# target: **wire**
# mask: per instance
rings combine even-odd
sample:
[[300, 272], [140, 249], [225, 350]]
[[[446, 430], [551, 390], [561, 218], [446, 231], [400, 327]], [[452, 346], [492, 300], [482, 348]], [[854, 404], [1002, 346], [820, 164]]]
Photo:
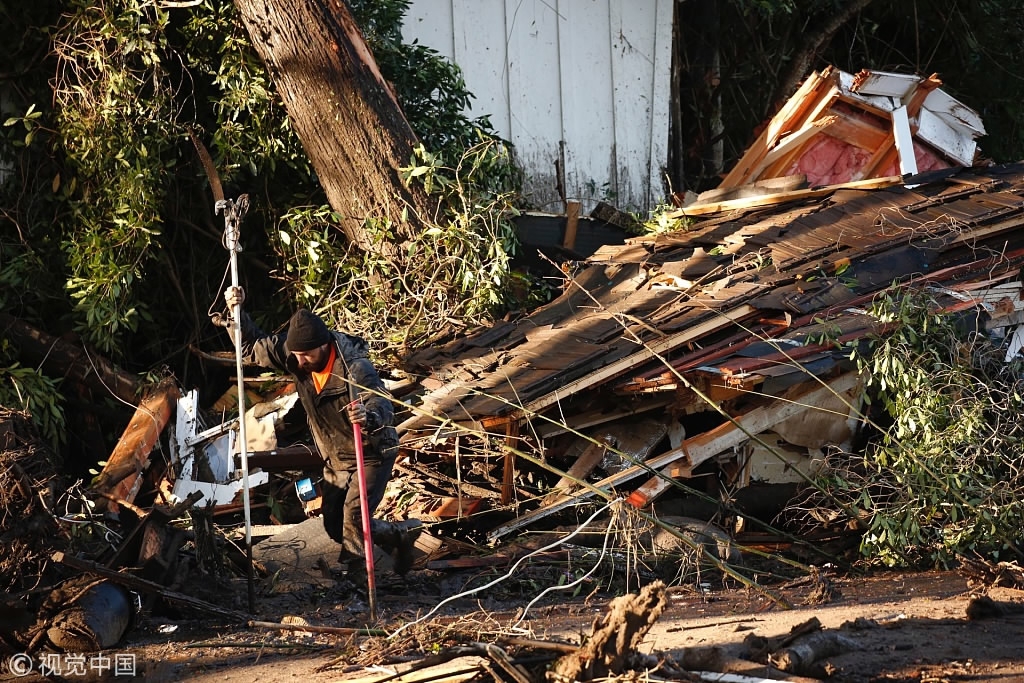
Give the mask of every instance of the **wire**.
[[433, 615], [444, 605], [457, 599], [471, 595], [492, 587], [511, 577], [522, 563], [532, 557], [564, 543], [585, 529], [592, 520], [610, 508], [621, 503], [620, 498], [607, 503], [599, 509], [573, 532], [563, 538], [519, 558], [506, 574], [486, 584], [468, 591], [450, 596], [441, 601], [423, 616], [402, 626], [387, 637], [390, 639], [394, 638], [406, 629], [424, 621]]
[[[564, 590], [575, 587], [590, 577], [601, 565], [608, 551], [609, 539], [611, 536], [610, 532], [615, 521], [614, 515], [609, 521], [608, 527], [604, 535], [604, 542], [599, 556], [591, 569], [585, 574], [570, 583], [563, 585], [550, 586], [540, 593], [525, 606], [519, 619], [508, 628], [512, 629], [516, 629], [525, 618], [531, 607], [545, 595], [550, 592], [558, 590]], [[620, 501], [616, 500], [606, 505], [605, 509]], [[579, 532], [584, 527], [580, 527], [574, 534]], [[570, 537], [561, 540], [562, 543]], [[585, 526], [590, 520], [583, 525]]]

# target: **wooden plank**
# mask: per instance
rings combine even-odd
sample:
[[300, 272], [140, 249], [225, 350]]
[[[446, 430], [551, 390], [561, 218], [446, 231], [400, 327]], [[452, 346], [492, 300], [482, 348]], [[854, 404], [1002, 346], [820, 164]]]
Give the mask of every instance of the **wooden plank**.
[[[136, 411], [92, 487], [98, 492], [107, 493], [116, 498], [132, 502], [137, 492], [141, 474], [145, 469], [151, 452], [168, 421], [176, 401], [180, 396], [177, 386], [171, 381], [165, 381], [152, 390], [139, 404]], [[111, 511], [118, 511], [117, 503], [105, 498]]]
[[922, 79], [916, 75], [877, 71], [864, 69], [854, 76], [854, 82], [850, 89], [853, 92], [868, 95], [891, 97], [902, 100], [913, 92], [918, 86]]
[[745, 184], [751, 181], [752, 172], [760, 163], [764, 156], [776, 143], [781, 135], [792, 128], [794, 120], [813, 102], [817, 101], [816, 91], [826, 82], [827, 69], [825, 73], [814, 72], [806, 78], [797, 91], [774, 116], [755, 141], [719, 184], [718, 188], [730, 188]]
[[678, 476], [691, 473], [696, 467], [720, 453], [729, 450], [781, 422], [810, 408], [815, 408], [836, 394], [842, 394], [854, 388], [860, 380], [855, 371], [841, 376], [823, 386], [815, 381], [809, 382], [810, 387], [790, 399], [783, 398], [770, 405], [755, 409], [731, 422], [725, 424], [685, 441], [680, 447], [659, 457], [664, 458], [671, 454], [678, 454], [674, 461], [658, 476], [653, 477], [639, 487], [627, 498], [627, 502], [638, 508], [646, 506], [673, 486], [672, 479]]
[[957, 100], [941, 89], [937, 88], [929, 92], [922, 105], [922, 110], [927, 109], [933, 114], [943, 119], [946, 123], [959, 129], [968, 131], [973, 137], [982, 136], [986, 134], [982, 119], [977, 112]]
[[535, 431], [541, 439], [548, 439], [566, 432], [571, 428], [577, 432], [591, 427], [664, 407], [674, 400], [668, 396], [656, 398], [638, 401], [632, 400], [625, 402], [620, 402], [614, 410], [595, 409], [579, 414], [568, 416], [564, 419], [565, 424], [548, 422], [534, 425]]
[[[861, 169], [860, 174], [866, 178], [872, 178], [882, 169], [888, 168], [895, 158], [896, 154], [895, 142], [893, 133], [890, 131], [865, 165]], [[887, 176], [891, 178], [899, 178], [898, 182], [902, 182], [902, 176]]]
[[977, 146], [975, 140], [969, 135], [956, 129], [925, 108], [921, 108], [918, 118], [918, 128], [917, 137], [964, 166], [972, 166]]
[[749, 316], [757, 314], [757, 310], [748, 305], [742, 305], [728, 311], [723, 311], [705, 321], [696, 324], [676, 334], [650, 342], [642, 349], [547, 394], [531, 401], [524, 407], [509, 414], [503, 419], [520, 419], [534, 414], [578, 392], [601, 383], [614, 376], [704, 335]]
[[503, 457], [503, 477], [501, 489], [501, 500], [502, 504], [507, 505], [511, 503], [515, 492], [515, 454], [514, 449], [518, 447], [518, 423], [514, 421], [510, 421], [507, 426], [506, 437], [506, 444], [509, 448]]
[[[731, 422], [686, 440], [677, 448], [616, 473], [573, 495], [564, 497], [555, 503], [538, 509], [494, 529], [487, 537], [493, 541], [505, 535], [595, 495], [594, 488], [611, 494], [612, 489], [636, 478], [653, 469], [663, 468], [687, 457], [686, 467], [693, 468], [721, 452], [741, 443], [748, 438], [747, 433], [756, 434], [789, 417], [803, 411], [825, 397], [848, 390], [859, 380], [857, 373], [851, 372], [837, 378], [824, 386], [814, 381], [813, 388], [786, 401], [780, 400], [781, 405], [773, 405], [756, 408], [735, 419], [739, 426]], [[659, 478], [651, 481], [663, 481]]]
[[597, 442], [591, 442], [573, 463], [567, 471], [552, 488], [550, 492], [542, 499], [542, 505], [554, 503], [576, 485], [576, 481], [584, 479], [592, 472], [601, 461], [606, 451], [612, 445], [610, 437]]
[[913, 135], [910, 125], [907, 107], [903, 106], [895, 109], [892, 114], [892, 119], [894, 142], [899, 161], [901, 175], [917, 175], [918, 169], [914, 150]]
[[827, 132], [837, 121], [839, 117], [832, 115], [828, 115], [815, 120], [782, 139], [764, 158], [752, 175], [753, 178], [758, 179], [777, 176], [785, 170], [793, 159], [805, 149], [808, 142], [819, 134]]
[[572, 490], [580, 488], [577, 482], [583, 480], [609, 452], [624, 462], [643, 462], [650, 452], [665, 437], [669, 430], [669, 424], [663, 419], [646, 418], [640, 421], [619, 422], [602, 429], [591, 432], [594, 439], [584, 451], [551, 493], [544, 498], [543, 504], [557, 502], [561, 497], [573, 495]]
[[562, 245], [565, 249], [573, 250], [575, 247], [575, 242], [577, 234], [580, 205], [579, 201], [568, 201], [566, 208], [566, 219], [565, 232]]
[[888, 127], [883, 120], [865, 111], [851, 112], [833, 109], [832, 113], [836, 114], [838, 119], [825, 133], [832, 137], [862, 149], [873, 151], [881, 145], [888, 134]]
[[804, 127], [808, 121], [816, 119], [822, 111], [832, 103], [839, 94], [837, 86], [839, 82], [838, 75], [831, 66], [819, 73], [812, 74], [805, 82], [807, 96], [801, 96], [801, 91], [806, 90], [803, 84], [791, 99], [795, 105], [791, 107], [785, 106], [778, 116], [774, 117], [769, 125], [769, 147], [774, 146], [784, 134]]
[[710, 204], [690, 206], [677, 209], [667, 214], [670, 218], [674, 218], [769, 206], [800, 199], [811, 199], [825, 196], [840, 189], [877, 189], [896, 185], [902, 182], [902, 176], [888, 176], [879, 178], [868, 178], [848, 183], [820, 188], [806, 189], [726, 201]]

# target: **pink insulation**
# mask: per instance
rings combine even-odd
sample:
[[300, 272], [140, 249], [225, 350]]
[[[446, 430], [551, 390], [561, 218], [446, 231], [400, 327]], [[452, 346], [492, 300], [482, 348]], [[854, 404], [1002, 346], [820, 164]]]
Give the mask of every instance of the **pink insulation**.
[[846, 143], [828, 135], [817, 135], [806, 147], [804, 152], [787, 171], [785, 175], [805, 174], [810, 187], [839, 184], [861, 179], [860, 171], [870, 159], [872, 154], [868, 151]]
[[[805, 174], [810, 187], [815, 187], [846, 183], [867, 178], [862, 171], [872, 156], [871, 152], [842, 141], [828, 135], [819, 135], [806, 146], [804, 153], [787, 169], [785, 175]], [[915, 142], [914, 149], [917, 162], [918, 172], [922, 172], [951, 167], [950, 163], [940, 157], [926, 145]], [[870, 177], [882, 177], [900, 175], [898, 158], [891, 163], [875, 171]]]

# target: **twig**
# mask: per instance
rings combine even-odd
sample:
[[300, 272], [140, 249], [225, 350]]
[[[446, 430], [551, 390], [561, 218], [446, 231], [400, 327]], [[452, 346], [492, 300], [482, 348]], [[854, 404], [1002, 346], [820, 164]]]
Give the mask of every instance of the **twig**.
[[320, 633], [342, 635], [387, 636], [387, 632], [381, 629], [356, 628], [293, 624], [289, 624], [273, 622], [255, 621], [251, 620], [246, 623], [251, 628], [260, 628], [293, 631], [305, 631], [315, 633]]
[[316, 650], [333, 649], [333, 645], [322, 644], [282, 643], [265, 643], [229, 642], [205, 641], [201, 642], [185, 644], [184, 648], [270, 648], [293, 649], [299, 648], [311, 650]]

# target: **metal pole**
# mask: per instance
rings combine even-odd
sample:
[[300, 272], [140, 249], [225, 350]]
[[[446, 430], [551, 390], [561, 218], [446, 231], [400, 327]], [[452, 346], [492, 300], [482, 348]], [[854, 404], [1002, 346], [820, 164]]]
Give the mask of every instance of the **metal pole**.
[[[250, 613], [255, 613], [255, 598], [250, 506], [250, 490], [246, 431], [245, 424], [245, 396], [242, 353], [241, 304], [236, 302], [231, 313], [231, 323], [234, 335], [236, 354], [236, 372], [238, 397], [239, 435], [243, 489], [243, 503], [245, 527], [245, 542], [247, 559], [248, 608]], [[248, 195], [241, 195], [236, 203], [231, 200], [220, 200], [215, 205], [218, 212], [223, 208], [225, 212], [224, 246], [229, 250], [232, 287], [237, 287], [239, 283], [237, 259], [237, 254], [241, 249], [238, 240], [239, 233], [238, 226], [248, 206]]]

